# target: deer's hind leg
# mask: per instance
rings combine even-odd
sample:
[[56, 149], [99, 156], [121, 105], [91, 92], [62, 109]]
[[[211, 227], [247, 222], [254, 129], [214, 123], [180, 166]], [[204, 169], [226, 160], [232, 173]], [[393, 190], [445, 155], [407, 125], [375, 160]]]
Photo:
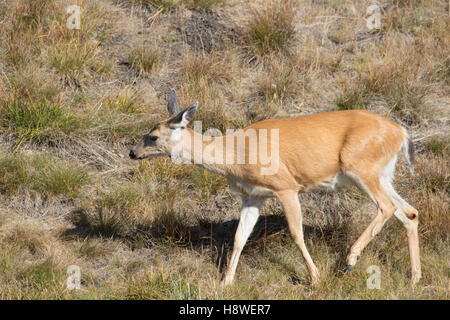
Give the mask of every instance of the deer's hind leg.
[[418, 231], [418, 211], [410, 205], [399, 195], [397, 193], [392, 185], [391, 180], [387, 177], [381, 177], [381, 183], [393, 198], [399, 209], [395, 211], [395, 215], [401, 222], [406, 229], [410, 259], [412, 282], [417, 283], [421, 278], [421, 270], [420, 255]]
[[377, 215], [352, 246], [347, 257], [347, 265], [344, 271], [348, 271], [353, 268], [360, 255], [363, 250], [381, 230], [386, 221], [396, 212], [398, 208], [395, 201], [389, 193], [383, 186], [380, 181], [380, 175], [376, 174], [369, 176], [359, 175], [355, 174], [353, 177], [361, 189], [366, 192], [377, 205], [378, 207]]

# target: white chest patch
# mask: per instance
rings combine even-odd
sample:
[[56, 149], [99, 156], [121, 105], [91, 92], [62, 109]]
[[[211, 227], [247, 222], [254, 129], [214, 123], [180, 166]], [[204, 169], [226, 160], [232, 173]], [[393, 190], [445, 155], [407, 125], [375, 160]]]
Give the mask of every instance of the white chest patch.
[[173, 141], [177, 142], [181, 140], [182, 133], [182, 129], [180, 128], [178, 128], [174, 130], [171, 135], [170, 140]]

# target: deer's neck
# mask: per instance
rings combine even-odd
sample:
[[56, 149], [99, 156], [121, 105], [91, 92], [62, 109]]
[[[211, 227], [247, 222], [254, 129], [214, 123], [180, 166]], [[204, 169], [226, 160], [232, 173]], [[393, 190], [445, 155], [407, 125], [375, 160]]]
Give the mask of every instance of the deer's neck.
[[206, 136], [194, 131], [190, 128], [186, 128], [182, 131], [180, 143], [178, 144], [177, 157], [184, 163], [190, 163], [198, 165], [210, 171], [221, 174], [226, 175], [228, 171], [224, 161], [225, 155], [225, 136], [211, 137], [213, 136]]

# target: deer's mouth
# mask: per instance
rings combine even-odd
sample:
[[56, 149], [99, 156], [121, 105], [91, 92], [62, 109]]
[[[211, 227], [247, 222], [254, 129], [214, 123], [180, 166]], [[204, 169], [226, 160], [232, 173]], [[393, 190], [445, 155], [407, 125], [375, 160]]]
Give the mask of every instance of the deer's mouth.
[[130, 159], [134, 160], [138, 160], [151, 159], [165, 155], [163, 153], [159, 152], [149, 153], [151, 154], [138, 155], [132, 150], [131, 149], [129, 155]]
[[135, 160], [142, 160], [147, 158], [150, 156], [144, 155], [138, 155], [132, 150], [131, 149], [129, 155], [130, 159]]

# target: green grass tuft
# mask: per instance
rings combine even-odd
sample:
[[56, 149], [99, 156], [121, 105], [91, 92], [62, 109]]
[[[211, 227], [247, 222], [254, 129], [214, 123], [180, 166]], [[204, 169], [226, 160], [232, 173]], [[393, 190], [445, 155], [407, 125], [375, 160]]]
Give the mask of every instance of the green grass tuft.
[[19, 154], [8, 154], [0, 158], [0, 193], [7, 194], [17, 194], [22, 191], [26, 190], [39, 193], [47, 197], [51, 196], [60, 195], [77, 196], [81, 187], [89, 182], [89, 177], [86, 171], [80, 167], [72, 167], [52, 157], [46, 157], [42, 155], [26, 156]]
[[425, 141], [426, 148], [434, 154], [437, 155], [449, 157], [450, 155], [450, 137], [446, 136], [433, 136], [431, 137]]
[[88, 78], [93, 74], [100, 74], [109, 73], [113, 70], [113, 65], [99, 55], [97, 48], [98, 44], [84, 43], [75, 39], [69, 42], [63, 41], [54, 46], [51, 52], [51, 64], [58, 72], [66, 77], [70, 81], [78, 84]]
[[344, 91], [336, 98], [335, 103], [338, 110], [354, 110], [363, 109], [367, 108], [369, 102], [366, 93], [362, 91], [354, 90], [356, 91]]
[[156, 274], [150, 273], [145, 277], [134, 281], [130, 281], [126, 295], [127, 299], [135, 299], [139, 300], [146, 299], [172, 299], [183, 300], [198, 299], [199, 293], [199, 288], [193, 283], [188, 282], [179, 275], [171, 273], [167, 273], [163, 270], [161, 270]]
[[47, 138], [56, 137], [62, 133], [68, 134], [81, 127], [83, 123], [82, 118], [76, 116], [62, 107], [60, 101], [54, 102], [46, 100], [35, 101], [21, 98], [17, 95], [14, 95], [7, 100], [0, 100], [0, 110], [1, 114], [0, 123], [0, 128], [11, 131], [18, 135], [21, 140], [42, 140]]

